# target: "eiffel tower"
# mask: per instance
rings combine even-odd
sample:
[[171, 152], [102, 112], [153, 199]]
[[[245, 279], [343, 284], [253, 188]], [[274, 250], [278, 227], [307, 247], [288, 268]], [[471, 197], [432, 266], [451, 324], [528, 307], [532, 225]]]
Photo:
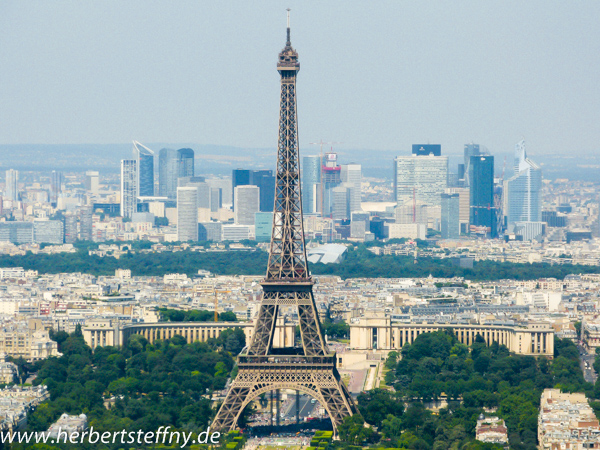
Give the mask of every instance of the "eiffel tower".
[[[305, 247], [301, 198], [298, 135], [296, 116], [296, 77], [300, 68], [297, 52], [291, 47], [288, 9], [287, 40], [286, 45], [279, 55], [277, 69], [281, 77], [281, 89], [275, 203], [271, 243], [266, 278], [262, 281], [263, 297], [251, 342], [238, 356], [238, 372], [212, 425], [214, 429], [227, 430], [235, 428], [241, 413], [252, 400], [266, 392], [283, 389], [299, 391], [316, 399], [325, 409], [330, 417], [335, 431], [345, 417], [356, 413], [356, 407], [338, 373], [335, 352], [330, 352], [324, 339], [312, 291], [313, 283], [308, 267]], [[272, 348], [279, 307], [298, 307], [302, 347], [286, 348]]]

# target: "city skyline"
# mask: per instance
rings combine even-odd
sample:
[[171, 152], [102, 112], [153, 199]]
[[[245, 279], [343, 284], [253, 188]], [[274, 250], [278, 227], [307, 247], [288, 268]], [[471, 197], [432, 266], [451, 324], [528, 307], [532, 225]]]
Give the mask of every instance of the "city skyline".
[[[482, 142], [493, 152], [509, 152], [516, 141], [525, 136], [534, 156], [541, 153], [561, 154], [596, 151], [599, 137], [595, 126], [600, 92], [594, 80], [598, 33], [593, 20], [600, 6], [589, 1], [576, 10], [562, 3], [491, 3], [484, 6], [470, 2], [431, 5], [387, 3], [374, 8], [351, 2], [345, 9], [332, 6], [291, 2], [293, 28], [300, 30], [297, 46], [304, 51], [305, 82], [299, 88], [305, 100], [300, 107], [303, 118], [302, 148], [320, 137], [344, 141], [345, 147], [397, 152], [416, 142], [439, 142], [449, 155], [459, 150], [466, 141]], [[278, 94], [271, 86], [273, 77], [267, 70], [276, 63], [269, 55], [278, 48], [276, 28], [282, 21], [282, 7], [274, 2], [259, 11], [240, 2], [218, 9], [190, 3], [174, 8], [162, 1], [141, 9], [134, 1], [120, 5], [121, 15], [113, 16], [110, 4], [90, 6], [63, 2], [29, 8], [26, 2], [6, 2], [0, 24], [6, 32], [0, 55], [7, 69], [0, 91], [5, 100], [0, 108], [0, 134], [3, 144], [34, 143], [54, 144], [128, 142], [135, 138], [147, 145], [162, 141], [238, 146], [244, 148], [274, 148], [276, 137], [271, 131], [276, 111], [271, 104]], [[233, 83], [233, 66], [242, 63], [255, 93]], [[94, 23], [101, 17], [115, 30], [109, 35]], [[244, 108], [230, 108], [244, 90]], [[336, 74], [343, 66], [345, 75], [341, 80]], [[241, 43], [236, 37], [240, 34], [250, 37]], [[402, 58], [388, 58], [390, 50]], [[38, 108], [30, 109], [34, 97]], [[328, 48], [337, 48], [332, 57]]]

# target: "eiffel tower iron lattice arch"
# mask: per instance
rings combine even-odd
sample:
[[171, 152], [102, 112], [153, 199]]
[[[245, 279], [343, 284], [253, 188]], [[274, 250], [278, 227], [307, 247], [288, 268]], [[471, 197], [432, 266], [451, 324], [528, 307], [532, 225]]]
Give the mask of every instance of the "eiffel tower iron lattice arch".
[[[335, 352], [330, 352], [323, 337], [312, 290], [313, 284], [308, 268], [305, 246], [302, 214], [298, 138], [296, 114], [296, 77], [300, 67], [297, 53], [291, 46], [288, 14], [287, 42], [278, 59], [277, 69], [281, 76], [281, 90], [275, 202], [271, 243], [266, 277], [261, 284], [263, 288], [263, 296], [251, 343], [238, 355], [238, 374], [215, 418], [212, 427], [221, 430], [234, 429], [244, 408], [259, 395], [269, 391], [284, 389], [300, 391], [318, 400], [330, 417], [335, 431], [345, 417], [356, 413], [356, 407], [337, 370]], [[302, 348], [272, 348], [277, 318], [280, 307], [297, 307], [299, 320]]]

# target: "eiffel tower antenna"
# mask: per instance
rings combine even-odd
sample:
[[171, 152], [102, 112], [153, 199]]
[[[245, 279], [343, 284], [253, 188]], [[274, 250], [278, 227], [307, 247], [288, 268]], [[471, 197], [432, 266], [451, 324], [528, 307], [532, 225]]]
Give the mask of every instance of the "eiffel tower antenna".
[[[250, 344], [238, 356], [238, 374], [213, 422], [213, 429], [227, 430], [236, 428], [239, 416], [248, 404], [263, 393], [283, 389], [296, 390], [315, 398], [325, 409], [331, 419], [335, 431], [345, 417], [356, 413], [356, 407], [338, 373], [335, 352], [330, 352], [323, 336], [312, 290], [314, 284], [309, 271], [305, 246], [301, 199], [299, 152], [296, 111], [296, 80], [300, 67], [297, 53], [291, 45], [288, 10], [287, 42], [278, 58], [277, 69], [281, 78], [281, 86], [277, 167], [272, 234], [266, 278], [262, 281], [263, 297]], [[297, 308], [301, 335], [302, 347], [282, 348], [273, 349], [273, 340], [280, 306]]]

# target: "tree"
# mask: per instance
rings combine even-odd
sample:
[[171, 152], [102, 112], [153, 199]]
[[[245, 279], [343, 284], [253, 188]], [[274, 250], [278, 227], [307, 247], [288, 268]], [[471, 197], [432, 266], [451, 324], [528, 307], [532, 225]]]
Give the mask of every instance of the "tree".
[[338, 433], [341, 441], [353, 445], [360, 445], [370, 440], [374, 437], [373, 429], [364, 427], [364, 420], [359, 414], [354, 414], [354, 415], [346, 417], [338, 427]]

